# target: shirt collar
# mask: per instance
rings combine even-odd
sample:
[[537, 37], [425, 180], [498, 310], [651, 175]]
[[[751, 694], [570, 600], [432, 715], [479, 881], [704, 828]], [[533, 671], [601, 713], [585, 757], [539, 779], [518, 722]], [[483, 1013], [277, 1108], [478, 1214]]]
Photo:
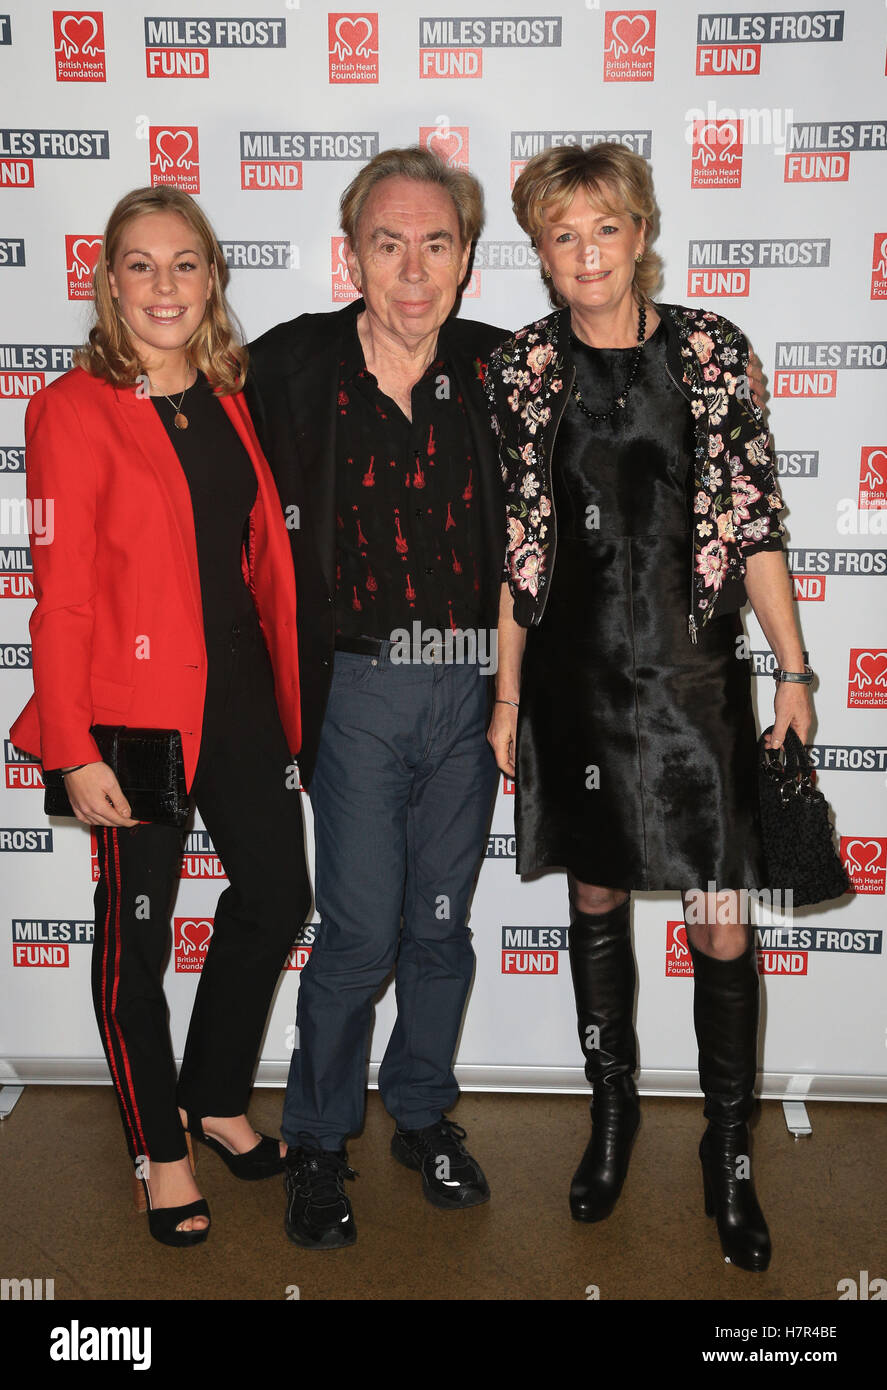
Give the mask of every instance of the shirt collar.
[[[357, 326], [359, 316], [355, 315], [343, 338], [342, 357], [342, 376], [345, 381], [352, 381], [358, 372], [366, 370], [366, 364]], [[425, 380], [432, 372], [436, 375], [445, 369], [447, 346], [448, 320], [440, 327], [436, 352], [434, 357], [420, 380]]]

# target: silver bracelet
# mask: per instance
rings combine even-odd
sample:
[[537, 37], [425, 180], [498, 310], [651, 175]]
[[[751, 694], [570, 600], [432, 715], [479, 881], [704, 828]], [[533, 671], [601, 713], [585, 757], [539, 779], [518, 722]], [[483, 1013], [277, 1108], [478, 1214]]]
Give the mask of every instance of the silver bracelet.
[[519, 708], [519, 703], [514, 701], [504, 699], [496, 698], [493, 703], [500, 703], [509, 705], [515, 708]]

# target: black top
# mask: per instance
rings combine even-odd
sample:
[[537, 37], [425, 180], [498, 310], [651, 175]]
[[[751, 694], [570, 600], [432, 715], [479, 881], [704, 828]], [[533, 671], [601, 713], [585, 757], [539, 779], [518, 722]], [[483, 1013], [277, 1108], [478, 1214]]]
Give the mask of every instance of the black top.
[[234, 625], [258, 621], [251, 594], [245, 583], [241, 567], [243, 548], [248, 538], [248, 518], [257, 496], [257, 481], [253, 465], [233, 425], [202, 372], [183, 396], [181, 408], [188, 421], [188, 429], [178, 430], [173, 423], [179, 398], [150, 397], [185, 472], [192, 500], [206, 644], [209, 655]]
[[[571, 393], [558, 432], [553, 483], [559, 537], [572, 535], [578, 538], [651, 535], [667, 531], [689, 535], [692, 502], [689, 493], [695, 442], [692, 413], [685, 398], [672, 383], [665, 369], [666, 336], [661, 322], [645, 344], [625, 407], [603, 422], [591, 422], [582, 414]], [[626, 384], [634, 349], [594, 349], [571, 335], [571, 349], [576, 370], [576, 385], [586, 407], [596, 413], [607, 411]]]
[[475, 462], [463, 402], [444, 357], [437, 357], [411, 391], [412, 422], [379, 387], [376, 377], [367, 370], [355, 320], [345, 340], [339, 367], [336, 444], [336, 632], [386, 638], [399, 627], [411, 632], [415, 621], [440, 629], [478, 627], [480, 610]]
[[[692, 527], [707, 526], [703, 539], [710, 544], [718, 539], [716, 529], [694, 511], [694, 422], [689, 403], [667, 373], [667, 327], [662, 319], [645, 344], [626, 406], [604, 422], [590, 422], [570, 397], [559, 427], [553, 485], [559, 537], [562, 532], [562, 512], [571, 517], [571, 505], [564, 491], [575, 468], [573, 496], [582, 498], [582, 507], [600, 507], [599, 535], [607, 535], [607, 508], [631, 520], [631, 536], [686, 533], [688, 548], [686, 562], [689, 577]], [[608, 410], [627, 382], [633, 349], [595, 349], [571, 334], [570, 347], [576, 370], [576, 384], [586, 406], [596, 413]], [[742, 587], [731, 583], [720, 592], [718, 615], [736, 612], [746, 600]], [[760, 550], [782, 548], [777, 537], [742, 546], [745, 557]], [[588, 534], [587, 517], [572, 517], [573, 535]], [[589, 478], [579, 476], [593, 458], [593, 473]], [[607, 501], [596, 494], [602, 489]]]

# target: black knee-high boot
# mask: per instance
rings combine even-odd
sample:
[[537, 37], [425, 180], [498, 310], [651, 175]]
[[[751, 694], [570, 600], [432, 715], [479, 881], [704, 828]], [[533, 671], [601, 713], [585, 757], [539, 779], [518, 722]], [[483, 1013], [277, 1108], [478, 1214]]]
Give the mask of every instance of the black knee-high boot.
[[594, 1090], [591, 1106], [592, 1136], [570, 1186], [570, 1209], [574, 1219], [586, 1222], [602, 1221], [610, 1214], [621, 1192], [627, 1171], [632, 1141], [639, 1124], [639, 1105], [633, 1076], [637, 1065], [637, 1046], [633, 1023], [636, 972], [630, 933], [630, 898], [606, 914], [581, 914], [571, 902], [569, 953], [576, 1001], [579, 1038], [585, 1054], [585, 1073]]
[[759, 998], [759, 983], [754, 945], [751, 939], [745, 953], [732, 960], [715, 959], [690, 946], [694, 969], [694, 1020], [699, 1050], [699, 1078], [705, 1098], [704, 1113], [709, 1123], [700, 1145], [706, 1214], [715, 1216], [722, 1249], [728, 1260], [747, 1270], [762, 1271], [768, 1267], [771, 1251], [769, 1232], [757, 1199], [751, 1173], [748, 1122], [754, 1106]]

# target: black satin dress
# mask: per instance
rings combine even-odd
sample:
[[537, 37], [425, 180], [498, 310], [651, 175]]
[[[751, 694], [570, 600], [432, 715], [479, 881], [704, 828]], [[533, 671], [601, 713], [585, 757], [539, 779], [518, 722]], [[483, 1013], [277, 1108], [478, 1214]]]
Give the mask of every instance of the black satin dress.
[[[566, 867], [583, 882], [614, 888], [648, 890], [765, 888], [757, 807], [756, 734], [751, 702], [749, 661], [737, 655], [738, 612], [713, 617], [693, 646], [688, 633], [691, 587], [693, 421], [689, 404], [665, 372], [665, 328], [661, 323], [645, 345], [626, 409], [601, 425], [588, 420], [570, 396], [559, 425], [553, 460], [553, 499], [558, 539], [543, 621], [528, 631], [523, 664], [517, 742], [516, 820], [518, 872], [525, 874], [550, 866]], [[573, 337], [572, 348], [581, 399], [594, 411], [606, 411], [626, 381], [632, 350], [594, 350]]]

